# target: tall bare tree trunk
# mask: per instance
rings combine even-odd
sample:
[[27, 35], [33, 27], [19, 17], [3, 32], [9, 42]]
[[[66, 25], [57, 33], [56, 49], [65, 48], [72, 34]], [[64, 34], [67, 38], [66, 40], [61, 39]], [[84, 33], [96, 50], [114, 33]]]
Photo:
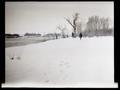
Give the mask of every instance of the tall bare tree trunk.
[[74, 37], [78, 36], [76, 35], [77, 33], [76, 34], [77, 27], [77, 23], [75, 22], [79, 19], [78, 18], [79, 13], [75, 13], [74, 18], [72, 23], [69, 19], [67, 19], [65, 18], [68, 23], [73, 27], [73, 31], [72, 36]]

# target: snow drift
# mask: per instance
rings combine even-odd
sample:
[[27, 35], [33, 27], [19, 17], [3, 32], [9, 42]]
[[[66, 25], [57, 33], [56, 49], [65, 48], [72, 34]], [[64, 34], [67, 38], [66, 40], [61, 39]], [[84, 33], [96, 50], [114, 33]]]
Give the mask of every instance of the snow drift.
[[6, 48], [6, 85], [9, 84], [13, 86], [18, 84], [19, 85], [23, 83], [36, 83], [40, 85], [41, 84], [51, 83], [58, 84], [74, 84], [83, 82], [84, 83], [114, 83], [114, 41], [112, 36], [108, 36], [106, 37], [82, 38], [84, 39], [80, 40], [79, 38], [68, 38], [55, 40], [51, 40], [46, 42], [35, 44], [34, 44], [23, 46]]

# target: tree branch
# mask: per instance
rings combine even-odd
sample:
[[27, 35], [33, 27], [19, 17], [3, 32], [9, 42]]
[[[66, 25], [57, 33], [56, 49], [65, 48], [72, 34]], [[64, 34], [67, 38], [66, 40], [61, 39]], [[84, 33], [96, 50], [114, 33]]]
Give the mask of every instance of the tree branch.
[[73, 26], [69, 19], [65, 18], [68, 23], [74, 28], [75, 28], [74, 25]]

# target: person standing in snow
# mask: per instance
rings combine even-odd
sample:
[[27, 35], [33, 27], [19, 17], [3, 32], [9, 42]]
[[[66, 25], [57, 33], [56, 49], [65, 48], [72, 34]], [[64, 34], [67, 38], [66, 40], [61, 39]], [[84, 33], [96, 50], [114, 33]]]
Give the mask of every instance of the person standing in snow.
[[82, 37], [82, 33], [80, 33], [79, 36], [80, 40]]
[[75, 36], [73, 32], [72, 31], [72, 36], [74, 39]]

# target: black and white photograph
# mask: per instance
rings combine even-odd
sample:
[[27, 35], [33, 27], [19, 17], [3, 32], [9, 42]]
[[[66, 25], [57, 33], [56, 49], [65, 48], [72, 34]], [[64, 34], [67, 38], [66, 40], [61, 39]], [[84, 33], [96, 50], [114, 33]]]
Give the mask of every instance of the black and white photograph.
[[119, 86], [114, 81], [114, 21], [114, 2], [112, 1], [105, 2], [99, 1], [86, 2], [80, 1], [70, 2], [54, 2], [31, 2], [15, 2], [11, 1], [11, 2], [6, 1], [5, 4], [5, 82], [1, 87], [80, 87], [84, 88], [89, 87], [109, 87], [116, 88]]

